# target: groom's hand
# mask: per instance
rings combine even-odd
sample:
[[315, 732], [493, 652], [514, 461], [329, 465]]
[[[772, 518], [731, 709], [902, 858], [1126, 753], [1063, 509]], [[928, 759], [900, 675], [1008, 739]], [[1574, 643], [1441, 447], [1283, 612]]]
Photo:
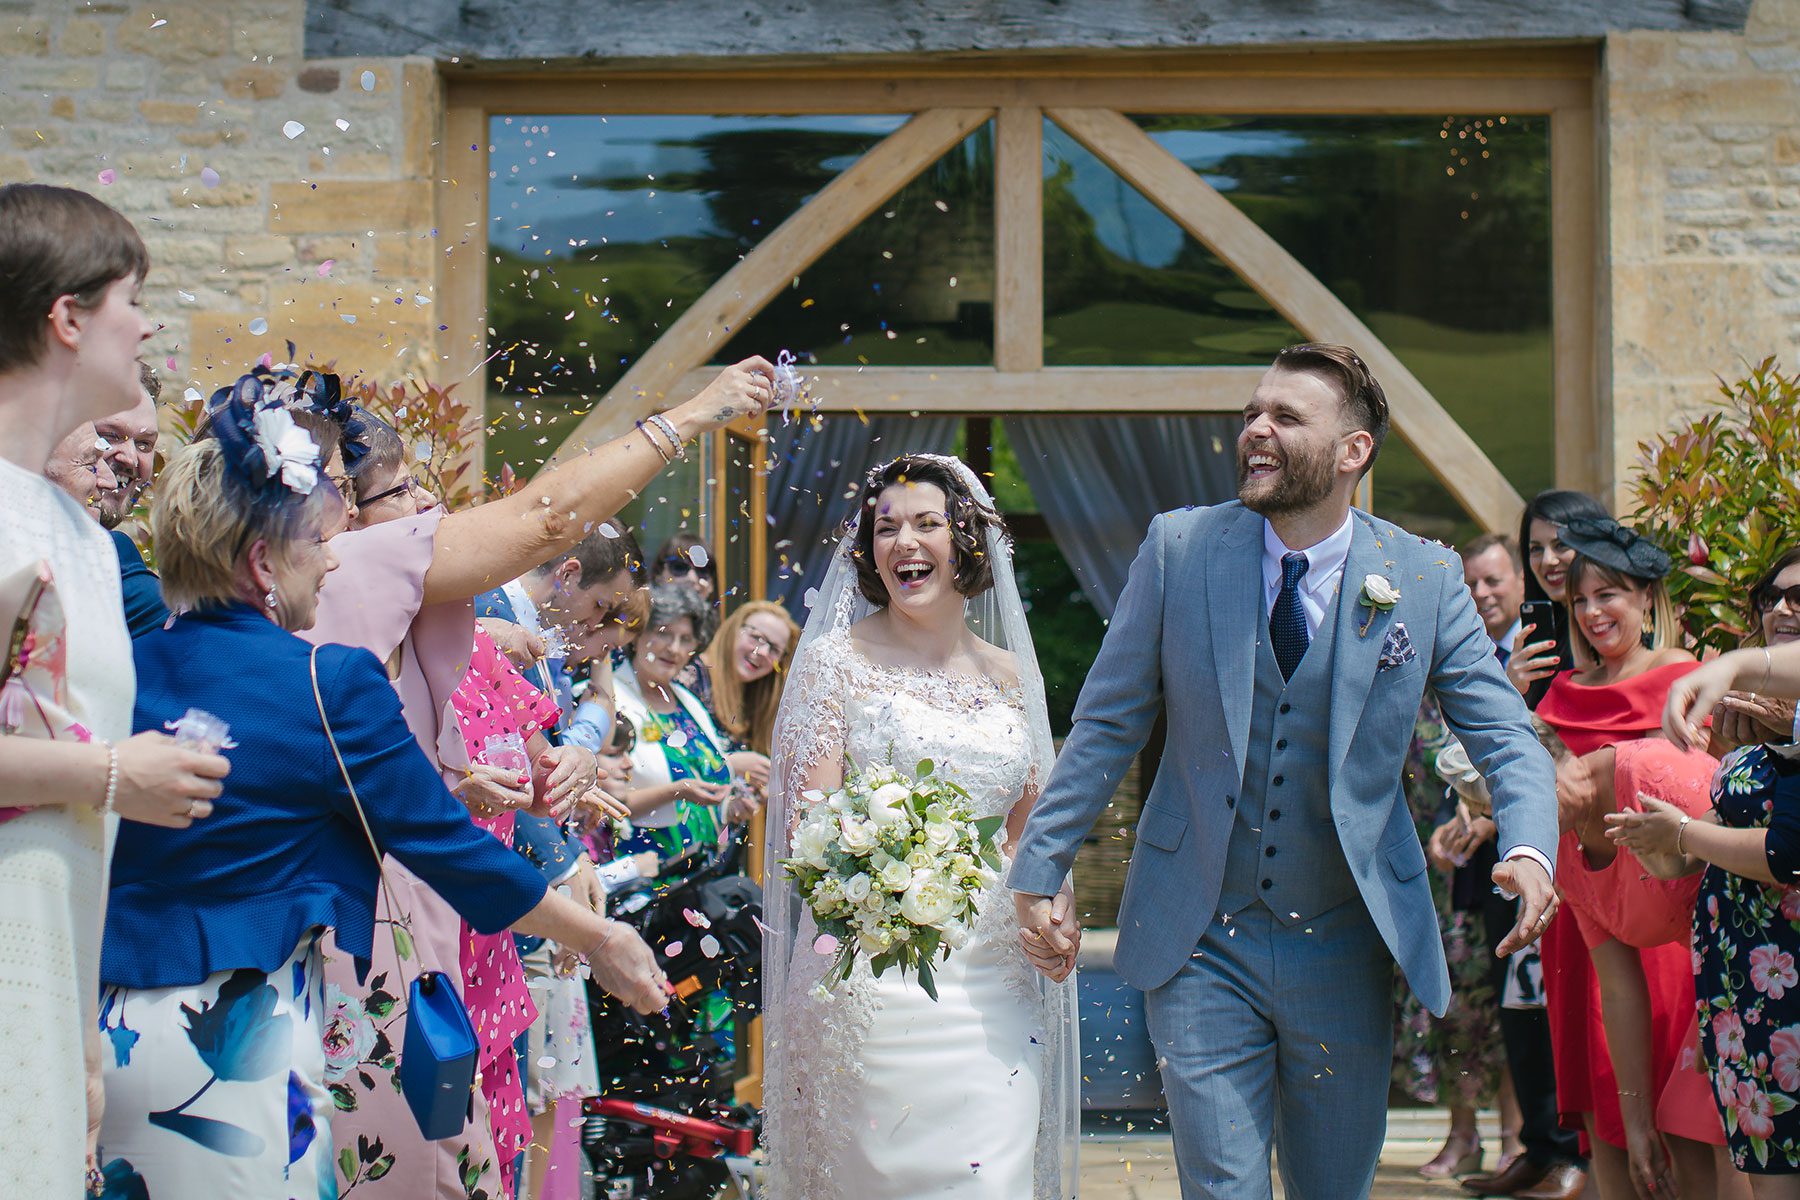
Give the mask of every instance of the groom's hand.
[[1519, 896], [1519, 921], [1496, 948], [1496, 955], [1503, 958], [1534, 943], [1547, 928], [1560, 903], [1553, 883], [1541, 864], [1529, 857], [1518, 857], [1503, 861], [1495, 866], [1492, 872], [1493, 883], [1504, 891]]
[[1072, 914], [1072, 894], [1065, 889], [1053, 898], [1022, 892], [1014, 892], [1015, 909], [1020, 929], [1021, 943], [1028, 959], [1037, 970], [1055, 982], [1063, 982], [1074, 968], [1080, 940], [1080, 929]]

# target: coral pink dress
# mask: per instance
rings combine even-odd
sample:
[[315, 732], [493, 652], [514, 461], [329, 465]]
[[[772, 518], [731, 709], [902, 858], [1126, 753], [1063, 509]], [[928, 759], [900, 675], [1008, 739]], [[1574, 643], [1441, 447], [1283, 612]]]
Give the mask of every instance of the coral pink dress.
[[[480, 1074], [482, 1090], [487, 1099], [505, 1195], [513, 1194], [513, 1161], [529, 1142], [531, 1129], [514, 1042], [537, 1017], [511, 931], [484, 936], [463, 922], [461, 944], [464, 1001], [481, 1041]], [[554, 700], [529, 684], [499, 650], [485, 630], [477, 624], [469, 669], [451, 702], [470, 760], [477, 760], [488, 737], [516, 732], [523, 739], [554, 726], [561, 712]], [[516, 814], [509, 811], [489, 817], [473, 816], [476, 823], [510, 846]]]
[[[1595, 1113], [1595, 1129], [1606, 1142], [1623, 1146], [1624, 1135], [1611, 1062], [1599, 1026], [1599, 990], [1590, 957], [1574, 920], [1553, 920], [1540, 943], [1560, 1114], [1566, 1126], [1582, 1129], [1581, 1113]], [[1697, 662], [1673, 663], [1613, 684], [1589, 686], [1574, 682], [1572, 671], [1556, 675], [1535, 713], [1553, 727], [1575, 756], [1658, 734], [1662, 709], [1672, 684], [1698, 666]], [[1687, 953], [1679, 947], [1664, 946], [1642, 952], [1646, 973], [1691, 969]], [[1557, 882], [1564, 882], [1563, 863], [1581, 854], [1571, 834], [1559, 844]]]
[[[1613, 939], [1644, 952], [1643, 959], [1650, 1002], [1652, 1079], [1656, 1128], [1663, 1133], [1723, 1146], [1726, 1134], [1712, 1099], [1711, 1083], [1699, 1068], [1694, 979], [1689, 960], [1693, 909], [1700, 882], [1699, 874], [1665, 882], [1650, 875], [1631, 851], [1620, 847], [1610, 864], [1592, 867], [1577, 841], [1565, 840], [1559, 856], [1557, 880], [1587, 948]], [[1681, 750], [1661, 738], [1620, 743], [1615, 749], [1614, 792], [1617, 812], [1641, 811], [1646, 794], [1698, 817], [1710, 808], [1710, 780], [1718, 762], [1702, 752]], [[1608, 1060], [1594, 1086], [1616, 1096], [1618, 1084]], [[1609, 1126], [1597, 1123], [1601, 1135], [1611, 1141]], [[1603, 1025], [1590, 1035], [1596, 1040], [1604, 1037]]]

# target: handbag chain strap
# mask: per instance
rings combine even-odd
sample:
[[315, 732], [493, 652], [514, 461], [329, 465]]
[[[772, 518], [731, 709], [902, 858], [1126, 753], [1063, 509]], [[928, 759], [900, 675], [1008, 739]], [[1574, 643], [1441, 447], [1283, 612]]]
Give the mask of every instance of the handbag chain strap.
[[371, 850], [375, 857], [381, 891], [386, 900], [390, 917], [389, 922], [395, 948], [397, 969], [403, 970], [404, 956], [401, 952], [398, 927], [399, 913], [384, 865], [384, 857], [375, 839], [364, 809], [327, 717], [318, 680], [317, 667], [317, 646], [313, 646], [310, 655], [311, 682], [318, 713], [327, 739]]

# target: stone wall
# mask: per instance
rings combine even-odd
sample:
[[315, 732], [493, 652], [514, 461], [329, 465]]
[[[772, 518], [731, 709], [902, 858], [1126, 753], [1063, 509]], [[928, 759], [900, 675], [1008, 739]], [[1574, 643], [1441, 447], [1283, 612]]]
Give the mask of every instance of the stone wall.
[[144, 235], [154, 263], [143, 294], [149, 313], [166, 326], [152, 344], [166, 387], [209, 390], [266, 352], [282, 361], [290, 337], [304, 356], [394, 379], [435, 348], [438, 330], [433, 284], [436, 138], [441, 121], [440, 84], [427, 59], [302, 59], [305, 0], [213, 0], [204, 4], [0, 3], [0, 182], [28, 180], [84, 187], [127, 214]]
[[1717, 376], [1734, 377], [1746, 363], [1778, 354], [1787, 370], [1800, 369], [1800, 0], [1755, 0], [1743, 33], [1634, 33], [1609, 36], [1603, 85], [1609, 226], [1603, 233], [1610, 262], [1611, 339], [1601, 366], [1611, 374], [1614, 477], [1623, 488], [1637, 461], [1637, 444], [1678, 418], [1717, 401]]

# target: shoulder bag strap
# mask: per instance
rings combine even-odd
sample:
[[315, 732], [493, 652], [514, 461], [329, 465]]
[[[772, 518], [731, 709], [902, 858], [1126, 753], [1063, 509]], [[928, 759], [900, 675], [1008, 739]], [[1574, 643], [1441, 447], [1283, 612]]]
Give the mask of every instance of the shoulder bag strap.
[[390, 930], [393, 935], [397, 964], [403, 964], [405, 956], [401, 952], [397, 921], [399, 914], [383, 862], [384, 857], [376, 841], [352, 779], [336, 741], [325, 710], [317, 674], [317, 645], [311, 648], [309, 664], [313, 692], [318, 713], [329, 744], [376, 862], [381, 891], [386, 899], [390, 917]]

